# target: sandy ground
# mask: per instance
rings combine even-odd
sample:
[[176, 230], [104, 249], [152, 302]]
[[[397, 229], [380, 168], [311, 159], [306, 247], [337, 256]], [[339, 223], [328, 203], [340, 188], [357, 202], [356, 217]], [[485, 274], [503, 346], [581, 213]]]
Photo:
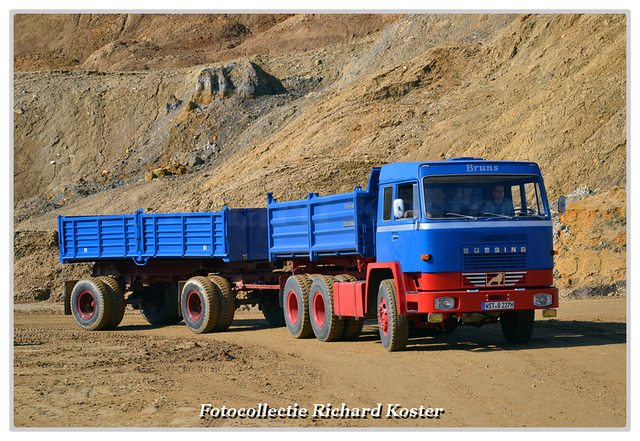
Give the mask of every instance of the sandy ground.
[[[367, 322], [360, 338], [353, 342], [323, 343], [314, 339], [296, 340], [289, 337], [286, 328], [269, 328], [259, 311], [237, 311], [232, 327], [226, 333], [193, 335], [183, 323], [164, 327], [149, 326], [137, 311], [128, 310], [120, 327], [111, 331], [87, 332], [80, 329], [71, 316], [63, 316], [61, 306], [16, 305], [14, 310], [13, 427], [420, 427], [424, 428], [461, 427], [598, 427], [621, 428], [627, 426], [627, 332], [625, 299], [564, 301], [555, 320], [537, 316], [533, 339], [525, 346], [504, 345], [499, 325], [458, 329], [454, 333], [435, 337], [413, 334], [406, 352], [386, 353], [380, 343], [375, 322]], [[231, 410], [231, 418], [199, 417], [203, 404], [209, 404], [214, 415]], [[379, 409], [382, 415], [356, 418], [356, 409]], [[264, 405], [277, 414], [269, 418]], [[411, 409], [415, 409], [416, 418], [411, 418]]]

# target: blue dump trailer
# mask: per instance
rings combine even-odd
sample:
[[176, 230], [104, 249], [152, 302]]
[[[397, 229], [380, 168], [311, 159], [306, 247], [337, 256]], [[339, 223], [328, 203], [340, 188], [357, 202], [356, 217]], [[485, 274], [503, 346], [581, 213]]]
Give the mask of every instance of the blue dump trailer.
[[242, 260], [267, 260], [266, 209], [224, 209], [220, 212], [198, 213], [152, 214], [144, 213], [141, 209], [132, 215], [62, 217], [58, 218], [61, 242], [60, 253], [62, 263], [114, 259], [131, 259], [139, 265], [145, 265], [149, 259], [201, 258], [220, 259], [226, 262]]
[[[539, 167], [531, 162], [489, 161], [472, 158], [458, 158], [446, 161], [386, 164], [372, 169], [366, 191], [357, 186], [352, 193], [321, 196], [312, 192], [303, 200], [277, 202], [269, 192], [266, 208], [226, 209], [217, 212], [160, 214], [138, 211], [132, 214], [101, 216], [60, 216], [58, 220], [61, 263], [93, 262], [93, 274], [86, 279], [65, 281], [65, 314], [72, 315], [84, 330], [112, 329], [121, 322], [127, 303], [140, 310], [147, 321], [155, 326], [183, 321], [195, 333], [226, 331], [231, 325], [235, 309], [242, 305], [258, 305], [271, 325], [286, 326], [294, 339], [314, 336], [322, 341], [351, 340], [359, 336], [365, 319], [376, 319], [382, 344], [389, 352], [407, 347], [410, 327], [447, 333], [462, 325], [480, 326], [499, 322], [507, 343], [526, 343], [532, 335], [536, 308], [546, 316], [555, 316], [559, 292], [553, 285], [552, 216]], [[559, 198], [557, 211], [564, 212], [564, 198]]]

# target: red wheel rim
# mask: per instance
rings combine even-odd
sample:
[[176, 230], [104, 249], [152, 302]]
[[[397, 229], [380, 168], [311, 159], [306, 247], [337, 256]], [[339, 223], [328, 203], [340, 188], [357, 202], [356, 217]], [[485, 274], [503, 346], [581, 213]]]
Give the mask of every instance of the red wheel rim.
[[382, 332], [385, 336], [388, 334], [389, 324], [388, 308], [387, 303], [385, 298], [382, 298], [379, 305], [378, 310], [378, 318], [379, 326]]
[[82, 291], [78, 297], [77, 302], [77, 308], [79, 313], [82, 318], [86, 319], [90, 319], [94, 315], [95, 311], [95, 299], [93, 295], [90, 291]]
[[318, 327], [322, 327], [324, 325], [326, 314], [325, 306], [323, 297], [321, 293], [317, 292], [314, 296], [313, 303], [313, 315], [315, 323]]
[[187, 300], [187, 312], [190, 319], [194, 321], [198, 321], [202, 314], [202, 301], [198, 292], [193, 291], [188, 294]]
[[298, 320], [299, 310], [298, 300], [295, 291], [289, 291], [287, 298], [287, 315], [291, 324], [296, 324]]

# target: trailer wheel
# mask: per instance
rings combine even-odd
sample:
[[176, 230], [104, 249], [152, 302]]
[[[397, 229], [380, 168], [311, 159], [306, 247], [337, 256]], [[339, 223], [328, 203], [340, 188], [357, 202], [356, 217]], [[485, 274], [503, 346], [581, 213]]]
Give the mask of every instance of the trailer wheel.
[[230, 283], [224, 278], [220, 276], [209, 276], [209, 278], [212, 282], [219, 300], [219, 318], [214, 330], [217, 331], [223, 331], [228, 329], [233, 320], [235, 312], [235, 294], [232, 289]]
[[279, 303], [279, 291], [275, 290], [267, 290], [263, 292], [261, 301], [259, 305], [265, 318], [271, 326], [277, 327], [281, 327], [286, 325], [283, 309]]
[[406, 316], [399, 314], [395, 282], [391, 279], [386, 279], [381, 282], [378, 293], [378, 308], [377, 313], [378, 317], [379, 331], [383, 346], [389, 352], [401, 350], [405, 348], [408, 340], [409, 326], [409, 321]]
[[78, 281], [73, 289], [70, 302], [73, 316], [78, 324], [85, 330], [98, 330], [106, 326], [109, 322], [113, 314], [113, 304], [112, 297], [105, 283], [97, 278], [89, 278]]
[[113, 310], [109, 321], [105, 326], [106, 329], [111, 329], [117, 327], [122, 321], [125, 311], [125, 302], [124, 291], [118, 282], [112, 278], [107, 276], [99, 276], [98, 279], [105, 283], [112, 298]]
[[217, 293], [212, 281], [205, 277], [197, 276], [188, 280], [183, 287], [181, 304], [184, 321], [189, 329], [196, 334], [211, 332], [216, 326], [219, 320], [220, 316], [219, 302]]
[[344, 327], [344, 322], [334, 313], [333, 292], [333, 285], [336, 281], [335, 277], [322, 275], [315, 278], [310, 288], [309, 301], [309, 308], [311, 319], [311, 325], [314, 333], [319, 341], [333, 341], [337, 340], [341, 337]]
[[285, 285], [283, 298], [285, 311], [284, 316], [287, 327], [292, 337], [297, 338], [305, 338], [309, 337], [314, 333], [310, 322], [308, 305], [309, 291], [312, 281], [305, 275], [296, 275], [288, 278]]
[[140, 310], [143, 316], [150, 324], [155, 325], [172, 324], [179, 321], [178, 307], [179, 309], [177, 284], [170, 282], [153, 283], [149, 288], [145, 290], [142, 296], [143, 300], [140, 306]]
[[500, 319], [503, 335], [508, 343], [524, 343], [528, 342], [532, 334], [534, 323], [534, 310], [521, 310], [519, 311], [508, 311], [501, 314]]

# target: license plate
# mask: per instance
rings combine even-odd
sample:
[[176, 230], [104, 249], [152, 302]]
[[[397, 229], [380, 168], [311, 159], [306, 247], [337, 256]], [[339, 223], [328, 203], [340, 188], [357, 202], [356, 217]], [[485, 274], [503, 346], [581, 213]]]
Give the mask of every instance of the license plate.
[[485, 310], [495, 310], [510, 309], [514, 309], [514, 301], [498, 301], [496, 302], [483, 302], [482, 305], [482, 309]]

